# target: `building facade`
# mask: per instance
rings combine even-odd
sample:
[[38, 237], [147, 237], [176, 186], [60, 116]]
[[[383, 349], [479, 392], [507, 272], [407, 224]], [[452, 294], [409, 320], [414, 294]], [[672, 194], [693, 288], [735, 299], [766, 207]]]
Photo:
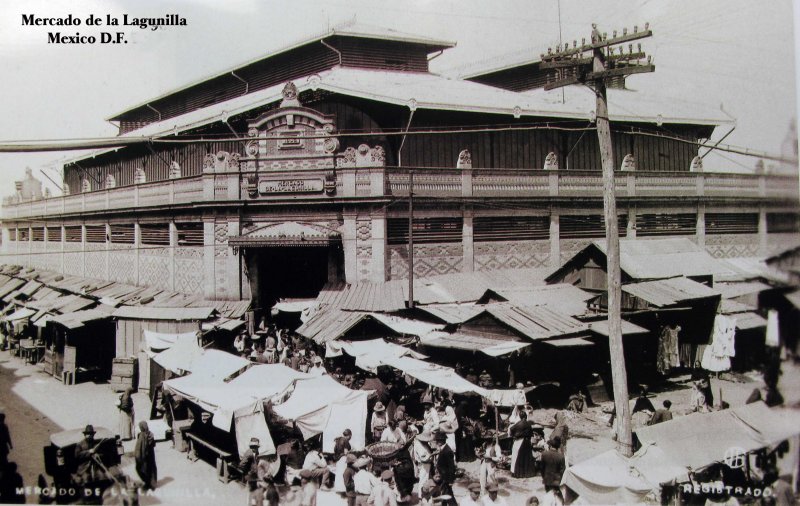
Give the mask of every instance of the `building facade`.
[[[210, 299], [253, 299], [254, 308], [263, 310], [282, 297], [313, 297], [327, 281], [376, 282], [409, 277], [409, 190], [413, 179], [414, 274], [418, 276], [522, 267], [554, 268], [604, 233], [602, 183], [596, 136], [582, 102], [552, 103], [533, 89], [518, 91], [471, 80], [446, 78], [429, 72], [427, 59], [453, 43], [356, 26], [339, 29], [142, 104], [110, 118], [119, 123], [121, 145], [64, 164], [64, 196], [26, 199], [18, 195], [4, 200], [2, 217], [3, 261], [66, 273], [203, 295]], [[797, 177], [703, 172], [697, 144], [726, 119], [697, 114], [700, 119], [643, 108], [639, 114], [612, 117], [620, 233], [627, 238], [686, 236], [718, 257], [766, 255], [799, 241]], [[612, 98], [625, 102], [623, 90]]]

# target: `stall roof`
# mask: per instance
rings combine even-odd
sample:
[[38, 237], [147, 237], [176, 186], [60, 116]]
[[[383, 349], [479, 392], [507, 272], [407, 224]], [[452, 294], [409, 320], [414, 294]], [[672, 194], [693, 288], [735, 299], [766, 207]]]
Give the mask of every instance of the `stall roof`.
[[731, 299], [772, 289], [773, 287], [766, 283], [759, 281], [743, 281], [739, 282], [714, 282], [714, 289], [720, 292], [723, 299]]
[[6, 321], [10, 322], [15, 321], [22, 319], [28, 318], [36, 314], [35, 310], [23, 307], [18, 309], [12, 313], [2, 318], [5, 322]]
[[485, 311], [504, 324], [531, 339], [536, 340], [588, 331], [588, 325], [570, 316], [545, 306], [535, 307], [521, 306], [505, 303], [485, 305]]
[[735, 326], [738, 330], [749, 330], [767, 327], [767, 320], [755, 312], [744, 312], [731, 315], [736, 321]]
[[432, 324], [427, 322], [405, 318], [397, 316], [379, 313], [370, 313], [370, 316], [395, 332], [399, 334], [422, 336], [441, 329], [443, 325]]
[[251, 300], [233, 301], [220, 301], [200, 300], [190, 305], [193, 307], [214, 307], [221, 317], [232, 319], [238, 319], [243, 317], [250, 307], [251, 303]]
[[575, 337], [576, 338], [571, 338], [548, 340], [541, 341], [542, 343], [559, 348], [566, 347], [577, 347], [592, 346], [596, 343], [583, 338]]
[[[666, 239], [620, 239], [620, 267], [623, 273], [636, 280], [659, 279], [681, 276], [693, 277], [702, 276], [729, 276], [735, 273], [716, 260], [704, 249], [686, 238], [670, 238]], [[596, 254], [606, 256], [606, 242], [598, 239], [576, 254], [546, 279], [551, 282], [557, 280]]]
[[150, 320], [207, 320], [213, 313], [215, 309], [211, 307], [171, 308], [163, 308], [144, 306], [123, 306], [116, 309], [112, 315], [116, 318]]
[[[638, 334], [645, 334], [651, 332], [647, 329], [639, 326], [625, 320], [621, 320], [622, 333], [623, 335]], [[596, 321], [588, 322], [589, 329], [598, 334], [608, 337], [610, 334], [608, 326], [608, 320]]]
[[349, 285], [344, 299], [341, 303], [341, 309], [349, 310], [364, 311], [390, 312], [405, 309], [406, 305], [402, 283], [397, 281], [390, 281], [383, 283], [360, 283]]
[[218, 319], [203, 323], [202, 326], [202, 330], [210, 330], [213, 328], [224, 330], [232, 332], [237, 330], [239, 327], [244, 326], [246, 322], [244, 320], [238, 319], [218, 318]]
[[635, 433], [642, 445], [655, 444], [674, 463], [697, 471], [715, 462], [723, 461], [731, 448], [740, 448], [747, 452], [775, 445], [792, 436], [800, 434], [800, 414], [791, 410], [770, 409], [762, 401], [740, 407], [707, 413], [697, 413], [675, 418], [670, 421], [637, 429]]
[[26, 281], [21, 279], [15, 278], [11, 278], [4, 284], [0, 288], [0, 298], [5, 297], [26, 283]]
[[72, 329], [82, 327], [87, 322], [110, 318], [113, 308], [105, 305], [101, 305], [96, 308], [58, 315], [53, 317], [51, 321], [58, 323], [69, 329]]
[[574, 315], [583, 314], [587, 308], [586, 302], [598, 295], [583, 290], [571, 284], [562, 283], [550, 285], [532, 286], [525, 285], [489, 289], [483, 298], [488, 298], [493, 293], [514, 304], [522, 306], [551, 306], [563, 313]]
[[622, 291], [641, 299], [656, 307], [672, 306], [684, 302], [721, 296], [719, 292], [707, 286], [684, 277], [677, 277], [666, 279], [662, 279], [622, 285]]
[[471, 335], [466, 333], [459, 333], [433, 332], [420, 338], [421, 344], [438, 348], [453, 349], [457, 349], [469, 351], [479, 351], [493, 357], [505, 355], [521, 349], [531, 344], [512, 339], [496, 339], [486, 336]]
[[323, 310], [299, 327], [296, 331], [299, 334], [320, 344], [335, 340], [342, 336], [365, 318], [369, 318], [369, 314], [361, 312], [344, 311], [334, 308], [333, 309]]
[[485, 306], [470, 304], [437, 304], [433, 305], [417, 306], [416, 308], [429, 314], [449, 324], [457, 324], [468, 320], [485, 311]]
[[715, 278], [715, 281], [744, 281], [762, 279], [780, 283], [785, 283], [789, 281], [788, 276], [784, 273], [767, 265], [765, 259], [758, 257], [733, 257], [729, 258], [719, 258], [718, 262], [733, 273], [729, 275], [722, 275]]

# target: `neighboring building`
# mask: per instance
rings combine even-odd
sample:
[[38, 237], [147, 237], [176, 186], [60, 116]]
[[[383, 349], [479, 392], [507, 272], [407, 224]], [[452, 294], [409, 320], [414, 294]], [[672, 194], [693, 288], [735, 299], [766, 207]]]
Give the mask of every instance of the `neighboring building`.
[[[118, 149], [104, 149], [63, 165], [66, 196], [29, 201], [12, 197], [4, 201], [2, 230], [5, 261], [77, 275], [201, 294], [210, 299], [253, 299], [253, 308], [265, 309], [278, 297], [313, 297], [328, 281], [383, 281], [408, 277], [408, 215], [409, 169], [414, 168], [414, 273], [426, 275], [523, 267], [555, 267], [604, 233], [602, 183], [595, 131], [581, 130], [591, 124], [591, 100], [561, 102], [542, 90], [513, 91], [468, 80], [446, 78], [429, 72], [428, 57], [453, 46], [451, 42], [351, 24], [148, 101], [111, 117], [132, 144]], [[625, 238], [683, 236], [716, 256], [764, 255], [798, 240], [797, 185], [780, 176], [702, 173], [695, 142], [710, 137], [715, 127], [728, 121], [716, 111], [691, 108], [621, 90], [612, 90], [610, 104], [616, 165], [623, 167], [616, 180], [620, 229]], [[165, 143], [178, 133], [192, 143]], [[155, 143], [136, 143], [139, 136], [157, 138]], [[579, 97], [581, 90], [564, 90]]]

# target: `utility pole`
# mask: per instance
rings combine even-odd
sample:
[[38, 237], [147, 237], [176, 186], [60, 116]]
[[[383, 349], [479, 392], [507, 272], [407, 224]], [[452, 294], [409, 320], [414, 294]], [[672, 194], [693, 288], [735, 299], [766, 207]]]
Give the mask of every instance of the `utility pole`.
[[409, 182], [409, 199], [408, 210], [409, 214], [408, 223], [408, 267], [409, 271], [408, 276], [408, 301], [407, 305], [409, 309], [414, 309], [414, 274], [413, 270], [414, 266], [414, 254], [413, 231], [413, 194], [414, 178], [413, 168], [409, 168], [408, 178]]
[[[613, 148], [608, 113], [606, 88], [608, 79], [637, 73], [652, 72], [656, 70], [648, 56], [646, 64], [640, 66], [639, 61], [645, 56], [641, 51], [641, 43], [635, 53], [632, 44], [628, 45], [628, 54], [621, 46], [616, 56], [612, 46], [651, 36], [648, 23], [642, 33], [635, 26], [632, 34], [628, 34], [627, 29], [618, 38], [616, 30], [610, 40], [605, 33], [601, 34], [593, 23], [590, 44], [586, 44], [584, 39], [580, 47], [573, 40], [573, 48], [566, 44], [557, 48], [555, 54], [550, 48], [547, 55], [542, 55], [541, 68], [556, 68], [557, 80], [546, 85], [544, 89], [553, 89], [572, 84], [585, 84], [593, 87], [596, 97], [596, 109], [595, 113], [603, 176], [604, 210], [606, 238], [609, 338], [609, 347], [617, 425], [617, 448], [625, 457], [633, 454], [629, 398], [621, 328], [621, 284], [618, 224], [615, 195]], [[592, 57], [583, 55], [591, 51]]]

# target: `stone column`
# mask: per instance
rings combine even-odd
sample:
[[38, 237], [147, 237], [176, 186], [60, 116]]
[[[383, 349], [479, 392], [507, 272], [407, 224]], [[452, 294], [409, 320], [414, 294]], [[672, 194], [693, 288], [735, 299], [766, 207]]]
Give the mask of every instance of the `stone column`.
[[109, 280], [110, 276], [109, 277], [110, 272], [109, 265], [110, 258], [111, 240], [111, 231], [109, 223], [105, 223], [106, 240], [105, 245], [104, 264], [104, 268], [103, 279]]
[[342, 238], [344, 258], [345, 276], [346, 283], [356, 283], [358, 274], [357, 250], [356, 243], [356, 215], [353, 211], [343, 215]]
[[[473, 224], [474, 218], [474, 210], [465, 208], [463, 218], [462, 242], [463, 248], [463, 272], [474, 272], [474, 228]], [[471, 177], [470, 179], [470, 187], [471, 185]]]
[[143, 284], [139, 277], [140, 268], [139, 268], [142, 244], [141, 237], [141, 228], [138, 222], [134, 224], [134, 269], [134, 274], [133, 279], [135, 279], [138, 286]]
[[705, 220], [705, 204], [699, 203], [697, 209], [696, 232], [696, 237], [697, 243], [701, 248], [705, 248], [705, 237], [706, 233]]
[[204, 232], [203, 263], [203, 269], [204, 273], [203, 280], [203, 296], [207, 299], [213, 299], [215, 292], [215, 272], [214, 253], [215, 247], [214, 240], [214, 224], [213, 217], [203, 220]]
[[[224, 289], [224, 296], [226, 300], [241, 300], [244, 292], [242, 288], [243, 283], [249, 285], [249, 281], [244, 277], [240, 266], [241, 250], [237, 250], [235, 255], [229, 244], [225, 244], [226, 252], [224, 259], [224, 266], [226, 285]], [[241, 235], [239, 218], [236, 216], [228, 217], [228, 239]]]
[[178, 246], [178, 236], [176, 224], [173, 220], [170, 220], [168, 225], [169, 227], [169, 247], [168, 256], [169, 288], [174, 291], [175, 289], [175, 263], [176, 249]]
[[80, 256], [80, 266], [81, 266], [79, 275], [86, 278], [86, 252], [87, 242], [86, 238], [87, 234], [85, 225], [81, 225], [81, 237], [80, 250], [79, 254]]
[[60, 228], [60, 236], [61, 240], [60, 247], [60, 273], [65, 274], [66, 267], [65, 262], [66, 236], [66, 228], [62, 225]]
[[380, 283], [387, 280], [387, 234], [386, 230], [387, 226], [385, 211], [381, 211], [381, 214], [371, 217], [371, 238], [370, 242], [371, 246], [372, 262], [370, 276], [370, 281]]
[[629, 207], [627, 213], [627, 221], [626, 232], [627, 238], [631, 239], [635, 239], [637, 235], [636, 224], [636, 207]]
[[561, 265], [560, 258], [560, 216], [557, 211], [551, 209], [549, 233], [550, 249], [550, 267], [557, 268]]
[[759, 209], [758, 234], [759, 242], [758, 252], [760, 256], [765, 256], [769, 254], [768, 247], [768, 237], [767, 214], [766, 207], [762, 205]]

